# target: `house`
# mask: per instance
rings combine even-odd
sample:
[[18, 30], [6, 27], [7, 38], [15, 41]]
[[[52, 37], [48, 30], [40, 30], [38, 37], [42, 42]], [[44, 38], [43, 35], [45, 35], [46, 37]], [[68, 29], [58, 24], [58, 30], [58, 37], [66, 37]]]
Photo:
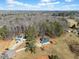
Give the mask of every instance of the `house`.
[[45, 38], [40, 38], [40, 41], [41, 45], [46, 45], [50, 43], [49, 38], [43, 37]]
[[68, 25], [69, 27], [73, 27], [75, 25], [77, 27], [78, 22], [73, 19], [67, 19]]
[[67, 29], [64, 30], [64, 31], [69, 33], [73, 32], [73, 29], [69, 28]]
[[22, 33], [21, 35], [17, 35], [15, 39], [17, 44], [19, 42], [20, 42], [25, 40], [24, 36], [25, 37]]

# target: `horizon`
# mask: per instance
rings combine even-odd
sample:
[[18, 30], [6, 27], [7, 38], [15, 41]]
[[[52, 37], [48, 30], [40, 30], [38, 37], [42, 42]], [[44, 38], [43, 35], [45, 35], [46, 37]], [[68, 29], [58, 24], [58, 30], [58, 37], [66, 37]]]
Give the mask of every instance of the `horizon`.
[[78, 6], [79, 8], [79, 1], [78, 0], [74, 1], [76, 0], [1, 0], [0, 3], [0, 10], [20, 10], [33, 11], [67, 11], [71, 10], [69, 11], [79, 10]]

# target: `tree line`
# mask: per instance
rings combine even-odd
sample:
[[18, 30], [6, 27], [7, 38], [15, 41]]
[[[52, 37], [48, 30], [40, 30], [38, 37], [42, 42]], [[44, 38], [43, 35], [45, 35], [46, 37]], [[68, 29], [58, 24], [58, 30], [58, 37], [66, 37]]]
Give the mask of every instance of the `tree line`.
[[[10, 35], [12, 37], [14, 34], [17, 35], [18, 33], [24, 33], [24, 34], [26, 33], [26, 34], [32, 35], [31, 33], [34, 33], [34, 35], [41, 35], [41, 36], [47, 35], [49, 36], [52, 37], [52, 36], [60, 36], [63, 33], [63, 28], [62, 25], [59, 22], [56, 21], [53, 22], [53, 21], [50, 22], [50, 21], [39, 22], [39, 24], [37, 25], [35, 24], [31, 26], [28, 26], [28, 27], [22, 25], [21, 26], [11, 27], [11, 30], [9, 30], [9, 28], [7, 28], [7, 26], [4, 26], [0, 28], [0, 38], [3, 38], [4, 39], [4, 38], [7, 38]], [[29, 33], [26, 32], [29, 32]], [[32, 28], [30, 29], [30, 28]], [[28, 31], [28, 30], [30, 30]], [[33, 29], [33, 30], [32, 29]], [[35, 33], [34, 32], [35, 32]], [[12, 35], [12, 36], [11, 35]]]

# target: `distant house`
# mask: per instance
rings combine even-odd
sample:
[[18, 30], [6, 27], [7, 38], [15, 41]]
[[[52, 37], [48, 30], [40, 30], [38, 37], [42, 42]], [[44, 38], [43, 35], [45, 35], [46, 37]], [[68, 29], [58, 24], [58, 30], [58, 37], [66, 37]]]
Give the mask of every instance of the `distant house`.
[[50, 43], [49, 38], [40, 38], [40, 41], [41, 45], [45, 45]]
[[75, 25], [77, 27], [78, 22], [73, 19], [67, 19], [68, 25], [69, 27], [73, 27]]
[[21, 35], [17, 35], [15, 39], [17, 44], [19, 42], [20, 42], [25, 40], [24, 36], [25, 37], [22, 33]]

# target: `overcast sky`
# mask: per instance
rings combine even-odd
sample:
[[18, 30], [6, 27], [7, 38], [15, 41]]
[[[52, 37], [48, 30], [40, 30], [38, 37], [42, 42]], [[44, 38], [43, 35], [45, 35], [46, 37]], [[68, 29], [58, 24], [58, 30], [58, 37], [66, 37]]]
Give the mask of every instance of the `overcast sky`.
[[51, 10], [49, 11], [56, 10], [79, 10], [79, 0], [0, 0], [0, 10]]

